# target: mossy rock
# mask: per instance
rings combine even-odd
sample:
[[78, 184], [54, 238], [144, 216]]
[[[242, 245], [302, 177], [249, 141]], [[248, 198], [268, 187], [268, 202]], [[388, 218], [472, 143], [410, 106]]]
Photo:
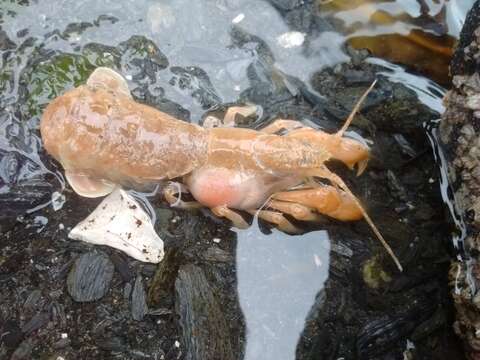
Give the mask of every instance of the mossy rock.
[[40, 116], [45, 106], [56, 97], [68, 90], [85, 83], [89, 75], [93, 72], [96, 67], [104, 66], [118, 68], [119, 56], [114, 48], [105, 47], [94, 44], [89, 44], [82, 50], [82, 54], [70, 54], [66, 53], [56, 55], [45, 61], [39, 62], [34, 65], [22, 74], [22, 82], [26, 84], [28, 97], [25, 102], [24, 114], [29, 118]]

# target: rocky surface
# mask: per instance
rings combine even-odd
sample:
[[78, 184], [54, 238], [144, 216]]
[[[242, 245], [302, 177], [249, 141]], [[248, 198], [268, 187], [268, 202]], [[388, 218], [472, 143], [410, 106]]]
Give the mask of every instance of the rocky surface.
[[199, 359], [223, 359], [228, 360], [242, 358], [241, 353], [235, 353], [231, 345], [228, 326], [220, 304], [215, 295], [202, 269], [194, 265], [190, 264], [184, 266], [179, 269], [177, 279], [175, 283], [177, 311], [180, 316], [181, 325], [183, 330], [183, 340], [189, 350], [184, 358], [190, 360]]
[[480, 188], [479, 184], [480, 176], [480, 137], [479, 133], [480, 125], [480, 81], [478, 57], [480, 53], [480, 2], [477, 1], [467, 17], [451, 67], [453, 87], [446, 95], [444, 101], [446, 108], [440, 126], [440, 138], [448, 160], [448, 172], [455, 203], [458, 208], [458, 223], [464, 227], [456, 230], [461, 232], [461, 241], [458, 248], [459, 260], [452, 263], [450, 271], [452, 293], [457, 311], [457, 318], [454, 325], [455, 331], [464, 341], [467, 355], [472, 359], [480, 359], [480, 307], [478, 290], [480, 283], [479, 269], [480, 231]]
[[102, 254], [90, 253], [86, 253], [78, 257], [71, 269], [67, 278], [67, 287], [69, 295], [77, 302], [86, 302], [98, 300], [105, 295], [109, 288], [113, 274], [114, 268], [113, 264], [108, 257]]
[[[79, 198], [67, 187], [63, 192], [67, 201], [57, 212], [50, 205], [31, 214], [24, 211], [39, 204], [55, 190], [62, 190], [56, 164], [43, 154], [37, 131], [38, 119], [45, 104], [64, 90], [82, 83], [96, 66], [112, 66], [128, 77], [134, 98], [187, 121], [194, 116], [186, 103], [174, 102], [167, 94], [181, 94], [204, 112], [222, 112], [225, 107], [210, 75], [199, 66], [175, 65], [151, 38], [134, 34], [112, 46], [108, 40], [78, 45], [74, 40], [88, 29], [126, 25], [112, 17], [99, 17], [90, 22], [74, 23], [39, 38], [23, 33], [18, 44], [0, 32], [2, 62], [0, 106], [9, 117], [0, 127], [1, 187], [9, 189], [0, 195], [1, 206], [9, 211], [0, 215], [0, 358], [21, 359], [79, 358], [86, 359], [242, 359], [247, 330], [237, 295], [236, 236], [228, 224], [205, 210], [193, 212], [170, 209], [159, 197], [151, 200], [157, 216], [156, 230], [165, 243], [165, 258], [159, 265], [143, 264], [111, 249], [68, 240], [67, 232], [96, 207], [100, 200]], [[372, 142], [372, 160], [365, 174], [357, 178], [340, 164], [330, 165], [357, 194], [394, 249], [406, 270], [399, 274], [364, 222], [344, 223], [326, 220], [319, 224], [300, 224], [306, 231], [328, 229], [331, 242], [329, 278], [316, 296], [297, 347], [297, 359], [398, 359], [412, 356], [416, 359], [462, 359], [451, 329], [452, 307], [448, 295], [446, 274], [450, 259], [450, 236], [441, 207], [437, 172], [422, 123], [437, 118], [439, 114], [422, 104], [412, 90], [377, 73], [386, 69], [365, 62], [366, 53], [349, 51], [352, 62], [316, 71], [308, 85], [275, 69], [275, 55], [266, 42], [237, 28], [231, 32], [231, 49], [256, 53], [245, 71], [249, 86], [238, 94], [237, 104], [252, 102], [262, 106], [263, 116], [245, 120], [243, 126], [258, 128], [279, 117], [303, 120], [331, 131], [338, 129], [360, 95], [377, 76], [379, 81], [351, 128]], [[313, 2], [272, 1], [285, 20], [298, 30], [316, 32], [326, 23], [313, 9]], [[65, 42], [76, 48], [71, 51], [60, 51]], [[270, 233], [269, 224], [260, 223], [261, 232]], [[44, 44], [58, 44], [53, 51]]]

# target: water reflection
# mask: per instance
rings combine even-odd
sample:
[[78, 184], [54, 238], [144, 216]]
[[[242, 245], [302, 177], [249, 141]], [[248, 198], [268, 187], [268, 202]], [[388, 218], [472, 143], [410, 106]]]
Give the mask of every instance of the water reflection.
[[368, 48], [374, 55], [390, 61], [404, 64], [443, 84], [449, 83], [448, 68], [456, 38], [458, 38], [466, 13], [473, 4], [474, 0], [404, 1], [383, 1], [361, 0], [354, 1], [332, 0], [320, 6], [320, 10], [326, 18], [331, 18], [338, 23], [337, 28], [346, 38], [351, 45], [359, 49]]
[[[188, 91], [173, 80], [175, 76], [172, 67], [200, 67], [208, 77], [219, 103], [236, 102], [243, 92], [251, 86], [251, 77], [247, 71], [251, 65], [267, 77], [273, 72], [279, 87], [284, 81], [282, 72], [308, 83], [313, 72], [349, 59], [342, 49], [344, 38], [334, 31], [326, 21], [318, 25], [321, 31], [309, 33], [302, 31], [293, 32], [277, 9], [267, 1], [244, 0], [240, 1], [228, 1], [172, 0], [153, 3], [143, 0], [132, 3], [125, 2], [63, 1], [59, 7], [55, 0], [44, 0], [28, 7], [18, 8], [15, 16], [4, 18], [4, 29], [14, 42], [22, 43], [23, 30], [27, 25], [29, 33], [38, 38], [46, 36], [45, 44], [49, 49], [69, 53], [78, 51], [78, 47], [94, 42], [115, 46], [135, 34], [141, 34], [154, 41], [171, 65], [170, 70], [158, 71], [156, 81], [164, 90], [163, 96], [189, 110], [192, 120], [197, 121], [206, 110], [195, 100], [194, 91]], [[79, 30], [57, 36], [72, 23], [76, 24]], [[310, 8], [306, 7], [300, 9], [303, 14], [313, 19]], [[201, 84], [196, 82], [192, 86], [197, 89]], [[83, 22], [91, 26], [78, 26]]]
[[273, 228], [271, 235], [264, 235], [255, 223], [250, 229], [237, 232], [237, 270], [239, 301], [246, 320], [246, 347], [244, 360], [261, 360], [295, 359], [295, 349], [305, 325], [305, 319], [314, 302], [316, 294], [321, 290], [328, 277], [330, 243], [327, 231], [316, 231], [300, 236], [292, 237]]
[[390, 81], [403, 84], [407, 87], [415, 92], [419, 101], [439, 113], [443, 113], [444, 109], [442, 101], [446, 91], [445, 89], [433, 81], [427, 78], [409, 73], [402, 67], [388, 62], [382, 59], [370, 57], [365, 61], [369, 63], [379, 65], [385, 68], [385, 71], [378, 72], [378, 75], [382, 75], [389, 79]]

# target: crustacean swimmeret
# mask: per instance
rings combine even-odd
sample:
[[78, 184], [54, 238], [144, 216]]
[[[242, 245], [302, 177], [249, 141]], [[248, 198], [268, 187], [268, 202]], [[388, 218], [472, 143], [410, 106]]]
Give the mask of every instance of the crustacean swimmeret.
[[[84, 85], [71, 90], [53, 100], [45, 109], [40, 128], [45, 149], [62, 164], [71, 187], [81, 195], [89, 197], [103, 196], [111, 192], [117, 184], [131, 186], [136, 184], [157, 183], [163, 180], [181, 179], [182, 186], [165, 186], [164, 196], [171, 204], [185, 208], [203, 205], [211, 208], [214, 214], [230, 219], [238, 228], [249, 225], [234, 209], [250, 212], [288, 232], [295, 232], [297, 228], [282, 214], [287, 214], [299, 220], [314, 221], [322, 214], [341, 220], [357, 220], [364, 217], [401, 270], [398, 260], [359, 202], [342, 180], [325, 166], [326, 160], [338, 159], [351, 168], [357, 165], [359, 174], [365, 169], [369, 156], [368, 149], [358, 141], [342, 136], [367, 92], [362, 97], [340, 131], [332, 134], [310, 128], [291, 120], [278, 120], [258, 131], [242, 128], [212, 127], [208, 128], [181, 121], [154, 108], [134, 102], [125, 79], [113, 70], [106, 68], [97, 68]], [[180, 198], [181, 192], [188, 190], [197, 202], [183, 202]], [[236, 110], [227, 111], [226, 121], [231, 123]], [[314, 181], [316, 177], [328, 180], [332, 186]], [[285, 135], [276, 134], [281, 130], [287, 130]]]

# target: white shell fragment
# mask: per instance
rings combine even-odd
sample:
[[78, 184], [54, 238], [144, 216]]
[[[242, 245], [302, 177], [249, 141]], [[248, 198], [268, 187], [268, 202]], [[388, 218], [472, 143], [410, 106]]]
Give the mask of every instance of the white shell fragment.
[[63, 206], [66, 200], [65, 195], [64, 195], [57, 191], [56, 191], [52, 193], [51, 200], [52, 206], [54, 211], [56, 211], [60, 210]]
[[143, 262], [158, 263], [163, 259], [164, 253], [164, 247], [163, 242], [156, 233], [151, 220], [136, 200], [124, 190], [117, 188], [99, 204], [97, 208], [85, 219], [72, 229], [68, 236], [72, 239], [79, 240], [100, 245], [106, 245], [120, 250], [134, 258]]

